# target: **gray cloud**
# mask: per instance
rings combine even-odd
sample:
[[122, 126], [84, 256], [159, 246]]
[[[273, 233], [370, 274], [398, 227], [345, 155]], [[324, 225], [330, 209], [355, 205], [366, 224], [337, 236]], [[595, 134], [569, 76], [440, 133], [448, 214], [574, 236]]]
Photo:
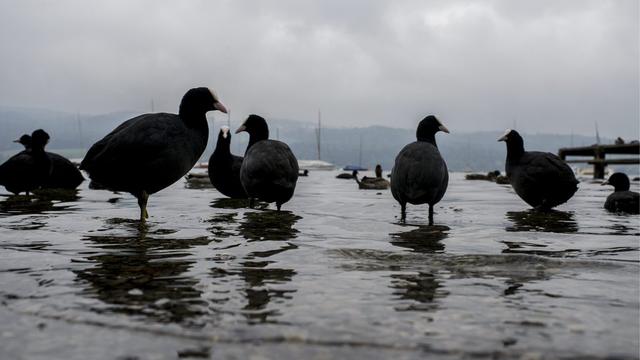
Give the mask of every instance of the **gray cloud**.
[[517, 1], [375, 1], [148, 1], [0, 1], [0, 103], [4, 105], [38, 107], [93, 113], [128, 109], [149, 110], [152, 98], [157, 110], [174, 111], [185, 89], [203, 84], [215, 88], [237, 121], [253, 111], [269, 117], [313, 120], [319, 107], [327, 124], [337, 126], [377, 124], [412, 128], [426, 113], [437, 113], [452, 131], [502, 129], [515, 123], [524, 132], [580, 133], [591, 134], [597, 120], [604, 136], [637, 137], [639, 111], [639, 17], [637, 0]]

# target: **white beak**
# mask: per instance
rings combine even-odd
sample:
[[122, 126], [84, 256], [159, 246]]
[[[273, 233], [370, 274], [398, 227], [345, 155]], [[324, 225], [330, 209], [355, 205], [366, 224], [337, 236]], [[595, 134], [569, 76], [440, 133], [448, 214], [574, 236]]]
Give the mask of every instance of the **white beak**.
[[507, 129], [503, 135], [504, 136], [502, 136], [497, 140], [498, 142], [502, 141], [506, 141], [508, 136], [511, 131], [511, 129]]
[[215, 102], [214, 105], [214, 109], [222, 112], [226, 114], [228, 111], [226, 107], [220, 102]]
[[230, 128], [226, 126], [223, 126], [222, 125], [221, 130], [223, 133], [223, 138], [227, 139], [230, 129]]

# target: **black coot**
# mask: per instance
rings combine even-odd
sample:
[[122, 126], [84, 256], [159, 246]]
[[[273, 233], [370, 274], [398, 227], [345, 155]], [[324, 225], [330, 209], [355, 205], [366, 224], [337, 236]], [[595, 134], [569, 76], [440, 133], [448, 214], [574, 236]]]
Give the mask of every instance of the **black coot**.
[[49, 140], [49, 135], [44, 131], [40, 129], [33, 132], [31, 136], [31, 147], [13, 156], [0, 166], [0, 185], [2, 185], [9, 191], [15, 194], [26, 191], [27, 195], [31, 191], [42, 187], [48, 180], [52, 170], [52, 165], [51, 160], [44, 149]]
[[613, 173], [603, 185], [610, 185], [614, 186], [614, 192], [608, 196], [604, 205], [605, 209], [612, 212], [622, 212], [632, 214], [640, 214], [640, 194], [637, 192], [629, 191], [630, 185], [629, 179], [627, 175], [623, 173]]
[[241, 127], [237, 129], [236, 133], [244, 131], [248, 132], [250, 136], [249, 142], [242, 165], [240, 175], [241, 182], [250, 200], [250, 208], [255, 198], [266, 202], [275, 202], [279, 211], [282, 204], [290, 200], [294, 193], [299, 171], [297, 159], [287, 145], [282, 142], [268, 139], [269, 131], [265, 119], [257, 115], [250, 115]]
[[243, 157], [233, 155], [230, 151], [230, 147], [231, 135], [228, 127], [223, 126], [219, 133], [216, 147], [208, 162], [208, 175], [212, 184], [219, 192], [228, 197], [240, 199], [248, 197], [240, 181], [240, 171], [243, 160]]
[[429, 223], [433, 225], [433, 206], [441, 200], [445, 193], [448, 185], [448, 170], [446, 164], [439, 151], [435, 139], [435, 135], [439, 130], [449, 134], [448, 130], [434, 115], [429, 115], [420, 122], [416, 131], [417, 141], [406, 145], [397, 156], [391, 175], [391, 190], [393, 197], [401, 204], [401, 222], [406, 220], [406, 203], [416, 205], [425, 203], [429, 205]]
[[339, 179], [352, 179], [357, 178], [358, 172], [357, 170], [353, 170], [352, 173], [342, 173], [337, 175], [336, 178]]
[[86, 171], [93, 182], [97, 183], [97, 187], [117, 191], [129, 192], [137, 198], [140, 209], [140, 218], [143, 222], [148, 216], [146, 209], [148, 196], [165, 188], [178, 180], [191, 170], [206, 148], [208, 137], [207, 112], [212, 110], [227, 111], [213, 92], [205, 87], [191, 89], [183, 96], [179, 109], [179, 114], [160, 113], [146, 114], [127, 120], [91, 147], [82, 162], [80, 168]]
[[545, 152], [525, 151], [522, 138], [517, 131], [508, 129], [498, 141], [505, 141], [507, 146], [506, 173], [510, 183], [515, 191], [526, 203], [535, 208], [543, 210], [548, 210], [569, 200], [577, 190], [578, 183], [572, 170], [567, 164], [554, 154]]
[[[75, 189], [84, 181], [84, 178], [76, 166], [69, 160], [63, 156], [55, 153], [47, 152], [47, 154], [51, 160], [52, 164], [52, 172], [47, 182], [41, 187], [46, 188], [66, 189], [70, 190]], [[20, 137], [20, 140], [15, 140], [24, 146], [26, 151], [31, 148], [31, 136], [26, 134]]]
[[31, 135], [25, 134], [24, 134], [18, 139], [13, 141], [14, 143], [18, 143], [24, 146], [25, 150], [28, 151], [31, 149], [31, 145], [32, 141]]

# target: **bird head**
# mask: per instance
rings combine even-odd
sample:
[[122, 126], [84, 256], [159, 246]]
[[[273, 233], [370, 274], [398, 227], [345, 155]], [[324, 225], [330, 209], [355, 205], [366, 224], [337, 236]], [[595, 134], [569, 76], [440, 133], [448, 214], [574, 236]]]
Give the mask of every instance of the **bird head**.
[[626, 174], [618, 172], [611, 175], [607, 180], [602, 183], [602, 185], [610, 185], [614, 186], [615, 191], [628, 191], [630, 187], [630, 182], [628, 177]]
[[496, 141], [504, 141], [507, 146], [507, 156], [513, 159], [518, 158], [525, 152], [524, 147], [524, 143], [523, 139], [517, 131], [511, 129], [507, 129], [503, 135]]
[[416, 136], [419, 141], [426, 141], [434, 138], [435, 134], [440, 131], [447, 133], [450, 131], [433, 115], [429, 115], [424, 118], [419, 124], [416, 132]]
[[34, 131], [31, 135], [31, 144], [32, 148], [41, 148], [43, 149], [49, 141], [50, 137], [44, 130], [40, 129]]
[[522, 138], [519, 133], [515, 130], [511, 129], [506, 129], [505, 133], [496, 141], [500, 142], [503, 141], [508, 143], [508, 142], [520, 139], [521, 140], [523, 139]]
[[25, 149], [29, 149], [31, 146], [32, 141], [31, 136], [27, 134], [23, 134], [19, 139], [13, 141], [16, 143], [18, 143], [22, 144], [25, 148]]
[[264, 118], [258, 115], [251, 114], [244, 122], [236, 131], [235, 133], [248, 132], [252, 139], [255, 138], [255, 140], [261, 140], [268, 139], [269, 133], [268, 126]]
[[183, 97], [181, 102], [179, 111], [181, 115], [203, 114], [209, 111], [217, 110], [227, 114], [228, 112], [227, 108], [222, 104], [213, 90], [205, 87], [191, 88]]

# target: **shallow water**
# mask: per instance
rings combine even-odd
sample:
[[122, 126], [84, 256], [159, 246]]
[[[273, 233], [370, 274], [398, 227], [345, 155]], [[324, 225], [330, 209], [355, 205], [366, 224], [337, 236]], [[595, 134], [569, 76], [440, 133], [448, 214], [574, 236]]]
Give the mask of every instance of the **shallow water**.
[[453, 174], [447, 194], [436, 208], [435, 226], [427, 226], [425, 206], [409, 206], [406, 226], [398, 223], [399, 207], [388, 191], [358, 190], [355, 181], [334, 179], [336, 172], [312, 172], [309, 177], [300, 177], [295, 197], [277, 214], [272, 206], [248, 211], [241, 202], [221, 198], [214, 189], [180, 182], [150, 198], [148, 227], [139, 227], [137, 203], [130, 195], [88, 190], [86, 182], [77, 194], [32, 198], [3, 196], [0, 200], [0, 337], [0, 359], [144, 359], [257, 358], [261, 359], [346, 358], [386, 359], [391, 358], [638, 358], [640, 303], [640, 217], [610, 214], [601, 207], [611, 188], [583, 182], [574, 198], [551, 214], [534, 214], [507, 186], [481, 181], [465, 181], [462, 174]]

